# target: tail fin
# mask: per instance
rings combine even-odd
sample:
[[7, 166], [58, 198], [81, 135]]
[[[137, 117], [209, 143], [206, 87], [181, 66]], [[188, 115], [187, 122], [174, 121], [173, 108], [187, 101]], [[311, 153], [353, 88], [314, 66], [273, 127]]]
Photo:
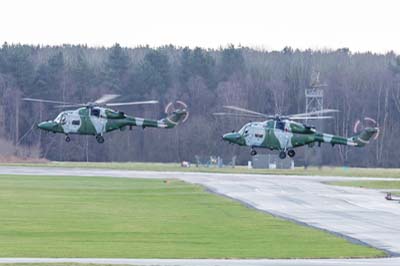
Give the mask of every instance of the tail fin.
[[168, 128], [172, 128], [179, 124], [180, 123], [186, 121], [187, 117], [188, 117], [188, 113], [186, 109], [178, 109], [174, 111], [169, 115], [167, 117], [160, 120], [159, 121], [160, 127]]
[[353, 137], [351, 137], [351, 140], [356, 144], [354, 145], [360, 147], [364, 146], [369, 143], [371, 138], [375, 136], [378, 132], [379, 131], [378, 128], [367, 127], [357, 135]]

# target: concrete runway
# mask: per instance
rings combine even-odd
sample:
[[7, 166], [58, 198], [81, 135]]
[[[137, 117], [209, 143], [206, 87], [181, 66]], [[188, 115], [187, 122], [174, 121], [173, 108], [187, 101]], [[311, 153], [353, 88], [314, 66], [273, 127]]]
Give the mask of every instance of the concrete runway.
[[[372, 246], [386, 251], [397, 258], [356, 260], [227, 260], [124, 260], [115, 259], [110, 261], [102, 260], [104, 263], [150, 265], [261, 265], [395, 265], [400, 266], [400, 204], [395, 201], [385, 201], [383, 192], [359, 188], [336, 187], [327, 185], [321, 182], [350, 180], [354, 178], [307, 176], [275, 176], [232, 174], [186, 173], [93, 169], [22, 167], [0, 167], [0, 174], [62, 175], [101, 176], [136, 178], [176, 178], [191, 183], [200, 184], [214, 192], [240, 201], [254, 208], [307, 225], [329, 231], [347, 238], [353, 241]], [[93, 264], [100, 259], [87, 259]], [[9, 259], [0, 259], [0, 262], [9, 262]], [[397, 180], [389, 178], [384, 179], [380, 178], [376, 180]], [[19, 259], [10, 259], [14, 262]], [[29, 261], [35, 262], [35, 258]], [[63, 259], [66, 263], [69, 259]], [[355, 178], [359, 180], [364, 178]]]

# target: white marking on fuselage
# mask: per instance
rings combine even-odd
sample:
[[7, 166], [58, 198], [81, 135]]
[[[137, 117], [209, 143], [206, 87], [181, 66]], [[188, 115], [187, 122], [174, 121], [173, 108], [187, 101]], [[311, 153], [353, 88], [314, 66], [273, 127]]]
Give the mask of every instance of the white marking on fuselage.
[[105, 132], [105, 128], [107, 121], [106, 117], [105, 110], [104, 108], [97, 108], [100, 109], [100, 117], [95, 116], [91, 115], [91, 111], [89, 108], [89, 118], [93, 125], [96, 131], [96, 134], [100, 134], [101, 135]]
[[358, 144], [352, 140], [351, 139], [347, 139], [347, 143], [345, 143], [349, 146], [357, 146]]
[[276, 129], [275, 127], [274, 132], [274, 133], [279, 142], [280, 146], [280, 148], [286, 150], [284, 149], [291, 148], [292, 148], [291, 138], [293, 137], [293, 133], [289, 132], [282, 131], [281, 129]]
[[244, 136], [245, 140], [247, 146], [254, 147], [260, 147], [263, 142], [266, 136], [266, 131], [262, 123], [254, 122], [255, 123], [251, 123], [245, 128], [244, 132]]
[[144, 122], [144, 119], [142, 118], [135, 118], [136, 124], [138, 126], [142, 126]]
[[329, 143], [332, 141], [333, 135], [329, 134], [325, 134], [324, 132], [323, 137], [323, 141]]
[[[73, 133], [77, 133], [79, 129], [82, 124], [82, 122], [79, 114], [79, 110], [73, 110], [69, 111], [64, 111], [61, 120], [61, 126], [63, 129], [64, 133], [68, 134]], [[79, 121], [79, 123], [77, 124], [73, 124], [72, 122], [74, 121]]]
[[364, 144], [367, 144], [371, 141], [367, 140], [364, 140], [359, 137], [358, 136], [357, 140]]
[[[293, 136], [293, 134], [290, 130], [290, 126], [288, 121], [286, 120], [282, 121], [275, 121], [274, 123], [274, 127], [272, 130], [272, 134], [274, 134], [277, 139], [279, 143], [279, 145], [278, 149], [287, 150], [285, 149], [292, 148], [292, 145], [291, 140]], [[283, 123], [284, 123], [283, 130], [282, 129], [277, 127], [278, 122]]]
[[166, 128], [167, 126], [167, 124], [164, 124], [166, 123], [162, 121], [164, 120], [158, 120], [157, 123], [157, 127], [162, 128]]

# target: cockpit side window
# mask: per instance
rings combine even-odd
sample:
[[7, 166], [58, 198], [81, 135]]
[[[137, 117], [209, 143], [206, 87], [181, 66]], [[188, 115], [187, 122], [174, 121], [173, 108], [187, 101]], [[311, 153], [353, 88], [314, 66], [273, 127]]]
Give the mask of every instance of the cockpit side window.
[[91, 111], [91, 115], [94, 116], [99, 117], [100, 115], [100, 109], [92, 108]]
[[281, 121], [277, 121], [276, 124], [276, 129], [284, 130], [285, 126], [285, 123]]
[[64, 113], [61, 117], [60, 122], [63, 126], [66, 122], [66, 116]]
[[66, 114], [64, 113], [60, 113], [54, 120], [54, 122], [64, 125], [66, 122]]
[[60, 113], [54, 120], [54, 122], [59, 123], [61, 122], [61, 118], [63, 115], [63, 113]]
[[244, 125], [241, 129], [240, 129], [238, 133], [242, 135], [244, 134], [248, 134], [249, 124]]

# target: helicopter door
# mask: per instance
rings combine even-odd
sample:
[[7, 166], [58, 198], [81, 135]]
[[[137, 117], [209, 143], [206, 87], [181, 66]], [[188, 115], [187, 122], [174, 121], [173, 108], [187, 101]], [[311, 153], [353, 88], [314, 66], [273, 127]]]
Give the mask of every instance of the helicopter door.
[[77, 133], [81, 125], [81, 121], [80, 116], [74, 113], [69, 113], [65, 115], [65, 122], [63, 126], [64, 132], [67, 133]]
[[[265, 138], [265, 131], [263, 127], [257, 126], [252, 126], [248, 127], [244, 133], [245, 133], [246, 144], [250, 146], [255, 146], [253, 147], [261, 146], [261, 145]], [[247, 134], [246, 132], [247, 130]]]
[[106, 131], [105, 130], [107, 119], [105, 119], [104, 109], [98, 108], [91, 108], [90, 111], [90, 120], [94, 127], [96, 131], [96, 134], [101, 134]]
[[282, 121], [276, 121], [276, 124], [274, 132], [276, 138], [278, 139], [279, 143], [281, 149], [285, 149], [290, 148], [292, 147], [291, 140], [291, 139], [293, 136], [293, 134], [286, 129], [285, 125], [288, 124]]

